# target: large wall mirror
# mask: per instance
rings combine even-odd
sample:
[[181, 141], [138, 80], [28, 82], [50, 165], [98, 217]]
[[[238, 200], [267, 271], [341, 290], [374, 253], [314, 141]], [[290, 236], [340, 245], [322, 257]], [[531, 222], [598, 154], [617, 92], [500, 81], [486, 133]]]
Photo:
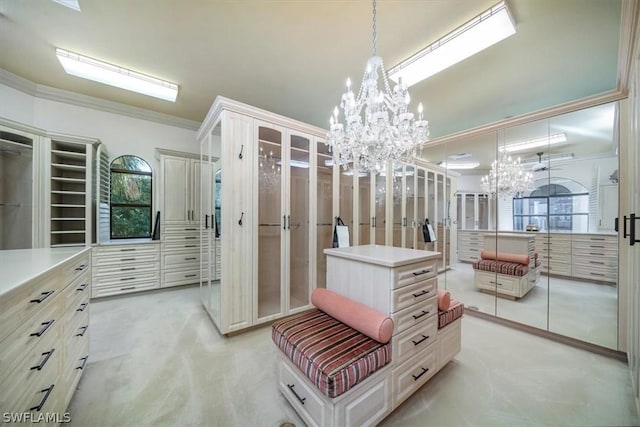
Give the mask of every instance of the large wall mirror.
[[[617, 233], [613, 230], [618, 206], [618, 103], [614, 102], [485, 133], [462, 137], [443, 144], [425, 147], [423, 157], [433, 163], [446, 162], [447, 172], [458, 177], [452, 221], [457, 247], [449, 269], [442, 274], [441, 282], [471, 309], [608, 348], [618, 349]], [[511, 277], [509, 266], [498, 266], [500, 273], [481, 270], [483, 251], [492, 252], [498, 257], [505, 253], [524, 255], [523, 268], [528, 282]]]

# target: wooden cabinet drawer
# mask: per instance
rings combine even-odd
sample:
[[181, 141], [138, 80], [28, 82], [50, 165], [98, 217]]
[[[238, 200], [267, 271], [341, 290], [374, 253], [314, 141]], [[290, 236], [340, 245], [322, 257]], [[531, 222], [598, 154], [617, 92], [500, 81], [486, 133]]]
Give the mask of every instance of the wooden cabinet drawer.
[[168, 242], [162, 244], [162, 251], [163, 253], [171, 251], [199, 250], [200, 246], [200, 240], [189, 240], [187, 241]]
[[100, 276], [94, 276], [93, 281], [93, 289], [92, 296], [96, 296], [94, 292], [98, 288], [104, 285], [123, 286], [127, 286], [131, 283], [135, 283], [147, 281], [153, 281], [158, 279], [158, 265], [156, 267], [147, 271], [140, 271], [122, 272], [116, 275], [116, 274]]
[[64, 351], [61, 344], [56, 335], [52, 334], [48, 334], [28, 352], [20, 355], [17, 365], [6, 378], [0, 379], [0, 408], [15, 407], [25, 398], [23, 391], [31, 389], [34, 384], [38, 384], [43, 377], [47, 383], [52, 378], [57, 378], [60, 372]]
[[394, 333], [397, 334], [428, 319], [428, 318], [437, 314], [437, 298], [435, 295], [430, 298], [410, 306], [400, 311], [393, 313], [391, 317], [394, 323]]
[[613, 283], [617, 282], [617, 266], [613, 267], [604, 267], [580, 265], [575, 265], [574, 263], [572, 270], [572, 276], [582, 278], [600, 281], [612, 282]]
[[327, 409], [324, 401], [317, 393], [313, 386], [308, 385], [298, 372], [285, 361], [282, 358], [280, 362], [279, 383], [280, 389], [285, 397], [301, 416], [307, 425], [312, 426], [324, 426], [328, 424], [327, 417]]
[[[101, 251], [93, 257], [93, 269], [95, 270], [100, 267], [107, 266], [137, 264], [151, 263], [159, 261], [159, 245], [153, 245], [157, 247], [152, 251], [147, 250], [135, 252], [109, 253], [104, 253]], [[127, 248], [123, 248], [122, 250], [129, 249]]]
[[519, 288], [520, 277], [512, 276], [498, 275], [494, 273], [475, 270], [476, 284], [479, 288], [499, 292], [512, 294], [516, 293]]
[[[437, 277], [436, 277], [397, 289], [392, 291], [391, 308], [391, 312], [394, 313], [405, 308], [428, 299], [436, 295], [437, 293]], [[433, 266], [435, 269], [435, 264]]]
[[118, 275], [135, 275], [138, 273], [158, 270], [160, 264], [156, 261], [150, 261], [146, 263], [125, 264], [115, 265], [105, 265], [94, 268], [94, 279], [99, 280], [104, 277], [110, 277]]
[[393, 286], [394, 289], [400, 288], [430, 278], [436, 277], [437, 273], [437, 265], [435, 260], [430, 260], [432, 261], [416, 263], [405, 266], [399, 267], [393, 270], [394, 279]]
[[96, 298], [117, 295], [159, 288], [159, 276], [158, 272], [154, 272], [147, 275], [140, 275], [134, 280], [127, 282], [117, 283], [119, 282], [114, 282], [102, 284], [93, 287], [92, 292], [92, 298]]
[[88, 302], [91, 290], [91, 277], [88, 271], [86, 274], [80, 277], [70, 285], [65, 288], [62, 292], [62, 299], [65, 312], [66, 311], [71, 310], [75, 310], [83, 303]]
[[393, 360], [399, 362], [420, 352], [429, 346], [437, 340], [437, 316], [432, 316], [419, 324], [398, 334], [393, 336], [392, 341]]
[[394, 407], [400, 404], [431, 378], [435, 374], [437, 369], [436, 346], [432, 346], [417, 354], [395, 368], [392, 372], [392, 384]]
[[0, 336], [0, 342], [10, 333], [19, 328], [27, 321], [31, 319], [39, 312], [55, 304], [55, 301], [61, 292], [65, 284], [61, 279], [61, 271], [58, 269], [44, 277], [35, 279], [7, 297], [0, 299]]
[[200, 282], [202, 275], [198, 265], [196, 268], [177, 271], [163, 271], [162, 276], [162, 287], [174, 286], [197, 283]]
[[164, 235], [162, 239], [162, 243], [165, 244], [171, 242], [187, 242], [194, 241], [200, 243], [200, 234], [198, 230], [194, 232], [186, 232], [171, 234], [168, 233]]
[[163, 268], [173, 268], [190, 267], [194, 267], [199, 268], [201, 256], [199, 251], [189, 251], [187, 252], [181, 252], [177, 253], [173, 252], [164, 253], [162, 257], [162, 264]]
[[337, 397], [342, 400], [335, 405], [335, 426], [346, 427], [352, 427], [371, 426], [375, 425], [387, 415], [392, 410], [391, 405], [391, 384], [390, 371], [385, 367], [382, 371], [378, 371], [372, 376], [366, 379], [348, 392], [348, 396], [344, 395]]
[[46, 339], [58, 339], [60, 335], [62, 311], [60, 304], [56, 302], [51, 304], [25, 322], [2, 342], [0, 346], [0, 378], [5, 378], [23, 357], [27, 353], [35, 346]]
[[62, 268], [61, 280], [64, 288], [68, 284], [75, 280], [82, 274], [91, 269], [91, 254], [90, 249], [84, 253], [76, 257], [70, 262], [66, 263]]
[[194, 225], [162, 225], [161, 230], [163, 234], [163, 238], [175, 234], [179, 234], [192, 233], [196, 232], [199, 233], [201, 227]]

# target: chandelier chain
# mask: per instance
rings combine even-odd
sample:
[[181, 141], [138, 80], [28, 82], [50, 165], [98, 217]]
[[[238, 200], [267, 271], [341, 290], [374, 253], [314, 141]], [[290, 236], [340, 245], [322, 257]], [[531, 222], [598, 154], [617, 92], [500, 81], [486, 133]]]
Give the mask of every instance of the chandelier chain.
[[407, 85], [400, 78], [391, 88], [382, 58], [376, 55], [377, 39], [377, 23], [376, 0], [372, 0], [372, 33], [373, 37], [372, 46], [373, 56], [368, 60], [360, 88], [354, 94], [349, 77], [346, 83], [346, 89], [329, 120], [330, 126], [326, 142], [333, 157], [334, 163], [346, 169], [352, 168], [361, 172], [381, 172], [391, 165], [408, 161], [415, 157], [417, 148], [427, 141], [429, 136], [429, 122], [423, 118], [423, 108], [420, 102], [417, 116], [409, 111], [410, 98]]
[[373, 27], [372, 40], [372, 56], [376, 56], [377, 35], [376, 28], [376, 0], [373, 0], [373, 11], [372, 16], [373, 22], [372, 29]]

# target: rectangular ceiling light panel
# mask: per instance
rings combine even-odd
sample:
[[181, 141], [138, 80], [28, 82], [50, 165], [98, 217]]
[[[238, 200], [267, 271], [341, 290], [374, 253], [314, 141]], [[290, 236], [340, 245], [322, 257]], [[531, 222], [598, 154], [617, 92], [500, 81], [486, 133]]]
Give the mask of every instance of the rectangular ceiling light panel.
[[501, 152], [503, 150], [507, 152], [514, 152], [526, 150], [534, 148], [542, 148], [555, 144], [562, 143], [567, 141], [565, 132], [553, 135], [522, 141], [515, 143], [509, 143], [504, 146], [499, 148]]
[[516, 33], [514, 24], [506, 4], [502, 1], [469, 21], [389, 70], [389, 78], [397, 82], [401, 78], [406, 85], [410, 86], [427, 78], [475, 54]]
[[169, 82], [97, 60], [77, 54], [61, 49], [56, 49], [56, 54], [58, 59], [68, 74], [76, 76], [150, 96], [173, 102], [177, 99], [178, 85], [174, 83]]

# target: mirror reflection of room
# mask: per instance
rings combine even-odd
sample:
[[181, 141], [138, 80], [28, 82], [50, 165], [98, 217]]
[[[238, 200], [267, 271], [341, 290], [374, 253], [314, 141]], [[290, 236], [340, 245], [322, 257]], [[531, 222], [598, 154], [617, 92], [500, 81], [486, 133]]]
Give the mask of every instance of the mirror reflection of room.
[[[614, 102], [464, 138], [424, 149], [424, 155], [431, 163], [446, 162], [448, 172], [458, 175], [453, 228], [456, 232], [457, 259], [444, 274], [447, 288], [460, 295], [470, 309], [609, 348], [617, 349], [618, 335], [617, 242], [614, 227], [618, 203], [618, 147], [617, 114], [618, 104]], [[518, 273], [505, 274], [483, 271], [475, 267], [484, 263], [495, 270], [498, 261], [503, 269], [512, 268]], [[507, 265], [519, 256], [532, 256], [531, 261], [525, 258], [521, 267]], [[483, 260], [488, 258], [505, 256], [506, 260]], [[462, 169], [476, 163], [476, 168]]]

